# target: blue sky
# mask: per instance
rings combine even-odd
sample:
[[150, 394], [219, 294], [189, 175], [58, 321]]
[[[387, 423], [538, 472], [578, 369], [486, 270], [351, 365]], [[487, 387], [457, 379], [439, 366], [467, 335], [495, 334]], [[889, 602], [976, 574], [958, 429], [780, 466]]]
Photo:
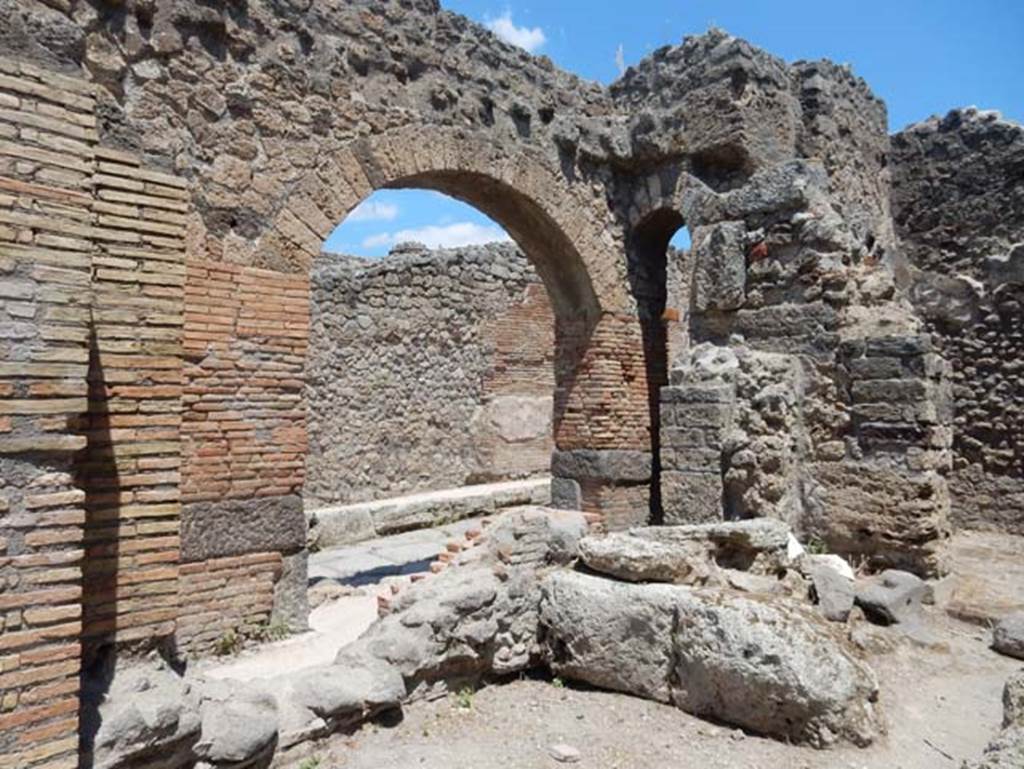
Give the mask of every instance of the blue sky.
[[[634, 0], [630, 2], [604, 2], [600, 0], [442, 0], [442, 6], [490, 26], [500, 35], [584, 77], [606, 83], [618, 77], [621, 65], [631, 66], [656, 48], [716, 25], [787, 60], [827, 58], [850, 65], [887, 102], [892, 131], [954, 107], [971, 105], [1000, 111], [1007, 117], [1024, 123], [1024, 0], [903, 0], [839, 2], [832, 0]], [[503, 237], [500, 227], [470, 207], [429, 191], [382, 191], [373, 195], [324, 245], [328, 250], [382, 257], [397, 240], [414, 239], [433, 245], [458, 245]]]

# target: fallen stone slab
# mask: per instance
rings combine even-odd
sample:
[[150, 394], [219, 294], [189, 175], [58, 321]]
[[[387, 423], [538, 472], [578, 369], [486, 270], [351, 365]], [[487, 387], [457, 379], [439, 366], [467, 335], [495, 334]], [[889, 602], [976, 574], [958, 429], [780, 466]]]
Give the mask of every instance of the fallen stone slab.
[[352, 727], [382, 712], [400, 707], [406, 693], [404, 681], [398, 669], [380, 660], [365, 657], [349, 660], [347, 664], [322, 665], [265, 682], [264, 687], [276, 700], [280, 714], [280, 748], [289, 748], [301, 742], [326, 736], [339, 730]]
[[583, 563], [592, 570], [621, 579], [634, 582], [665, 582], [679, 584], [704, 584], [710, 577], [714, 567], [710, 560], [707, 548], [700, 541], [692, 541], [670, 544], [621, 532], [598, 536], [587, 536], [580, 543], [580, 556]]
[[864, 611], [869, 620], [882, 624], [914, 623], [919, 619], [922, 611], [922, 604], [933, 601], [932, 589], [925, 581], [910, 573], [896, 570], [886, 570], [880, 574], [857, 583], [855, 593], [855, 601]]
[[1002, 654], [1024, 660], [1024, 613], [1018, 613], [1003, 618], [996, 625], [993, 632], [993, 639], [992, 648]]
[[308, 513], [310, 538], [319, 550], [351, 544], [390, 534], [437, 526], [466, 518], [498, 512], [515, 506], [548, 504], [551, 500], [551, 478], [532, 479], [461, 487], [353, 504], [320, 508]]
[[855, 605], [855, 588], [852, 576], [847, 576], [846, 570], [841, 571], [825, 556], [804, 556], [801, 560], [801, 566], [811, 582], [813, 599], [824, 617], [832, 622], [846, 622]]
[[745, 571], [756, 571], [767, 573], [780, 570], [790, 563], [788, 551], [791, 534], [789, 526], [783, 521], [766, 518], [760, 518], [731, 522], [720, 522], [674, 526], [637, 527], [629, 530], [629, 535], [671, 546], [694, 542], [704, 543], [711, 553], [712, 560], [720, 566]]
[[632, 584], [561, 570], [548, 576], [542, 585], [541, 637], [548, 663], [555, 673], [601, 687], [672, 703], [694, 715], [707, 716], [778, 738], [824, 747], [840, 741], [867, 746], [882, 732], [876, 676], [822, 617], [789, 601], [663, 584]]

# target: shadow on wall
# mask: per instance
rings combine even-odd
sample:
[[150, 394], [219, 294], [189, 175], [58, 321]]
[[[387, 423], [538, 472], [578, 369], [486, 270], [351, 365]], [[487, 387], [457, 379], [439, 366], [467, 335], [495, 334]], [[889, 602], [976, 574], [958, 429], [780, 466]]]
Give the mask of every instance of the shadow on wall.
[[91, 769], [93, 744], [100, 727], [99, 708], [113, 680], [118, 651], [112, 639], [118, 612], [119, 595], [116, 565], [120, 557], [121, 522], [119, 517], [108, 518], [102, 512], [112, 508], [111, 496], [120, 487], [118, 469], [112, 448], [109, 404], [105, 396], [107, 384], [100, 356], [96, 331], [94, 327], [90, 329], [89, 347], [90, 353], [87, 379], [89, 391], [88, 412], [81, 416], [81, 426], [86, 436], [86, 447], [76, 459], [76, 485], [85, 491], [85, 556], [83, 560], [82, 621], [82, 659], [79, 704], [80, 769]]

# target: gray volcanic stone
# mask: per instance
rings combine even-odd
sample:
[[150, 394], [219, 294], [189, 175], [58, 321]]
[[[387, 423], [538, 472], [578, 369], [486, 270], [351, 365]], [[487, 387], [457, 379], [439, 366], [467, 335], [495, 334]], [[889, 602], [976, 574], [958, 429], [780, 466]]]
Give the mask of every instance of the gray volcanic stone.
[[198, 698], [191, 683], [180, 677], [161, 660], [145, 660], [130, 662], [110, 660], [111, 667], [99, 679], [86, 678], [82, 685], [83, 714], [82, 718], [83, 752], [95, 769], [118, 769], [143, 765], [157, 769], [175, 769], [186, 764], [192, 755], [192, 746], [199, 736], [201, 727]]
[[1003, 654], [1024, 660], [1024, 613], [1018, 613], [1001, 619], [994, 628], [992, 648]]
[[603, 536], [589, 536], [580, 541], [580, 554], [582, 562], [595, 571], [632, 582], [666, 582], [680, 584], [702, 584], [707, 581], [713, 569], [707, 548], [695, 541], [670, 545], [623, 533], [613, 533]]
[[323, 665], [301, 671], [297, 674], [271, 679], [263, 688], [276, 699], [280, 715], [280, 745], [287, 748], [302, 741], [325, 736], [341, 728], [349, 728], [380, 712], [399, 707], [406, 693], [402, 675], [395, 667], [376, 659], [364, 657], [346, 664]]
[[811, 581], [814, 597], [821, 612], [826, 619], [837, 622], [846, 622], [855, 604], [855, 595], [854, 582], [825, 562], [810, 560], [806, 570]]
[[932, 589], [928, 584], [913, 574], [895, 570], [886, 570], [880, 574], [857, 584], [855, 598], [856, 604], [862, 608], [869, 619], [882, 624], [892, 624], [913, 622], [920, 616], [922, 604], [932, 600]]
[[735, 222], [725, 222], [706, 228], [695, 228], [693, 235], [693, 244], [697, 268], [694, 285], [694, 302], [696, 310], [735, 310], [742, 306], [745, 298], [746, 268], [746, 227], [743, 221]]
[[248, 766], [254, 759], [272, 751], [278, 732], [278, 716], [276, 702], [272, 696], [256, 688], [237, 681], [219, 681], [207, 680], [200, 683], [201, 699], [200, 712], [202, 724], [201, 735], [193, 750], [199, 759], [215, 766]]
[[296, 552], [306, 546], [306, 520], [301, 496], [296, 495], [239, 500], [229, 499], [213, 502], [201, 502], [183, 505], [181, 517], [181, 558], [187, 562], [259, 552]]
[[651, 478], [651, 452], [624, 450], [597, 450], [583, 449], [571, 451], [557, 451], [552, 454], [551, 471], [554, 476], [578, 479], [595, 479], [625, 482], [644, 482]]
[[579, 483], [576, 479], [554, 477], [551, 481], [551, 507], [559, 509], [578, 511], [582, 506], [582, 491]]
[[789, 526], [781, 520], [764, 518], [731, 522], [720, 522], [674, 526], [638, 527], [629, 530], [630, 535], [671, 546], [694, 542], [703, 543], [711, 550], [713, 559], [717, 564], [726, 568], [768, 570], [780, 568], [789, 561], [787, 553], [790, 534]]
[[544, 580], [541, 610], [542, 637], [552, 671], [595, 685], [676, 704], [681, 709], [767, 734], [822, 747], [841, 741], [867, 745], [881, 732], [875, 676], [840, 636], [833, 634], [824, 620], [797, 605], [669, 585], [634, 585], [561, 570]]

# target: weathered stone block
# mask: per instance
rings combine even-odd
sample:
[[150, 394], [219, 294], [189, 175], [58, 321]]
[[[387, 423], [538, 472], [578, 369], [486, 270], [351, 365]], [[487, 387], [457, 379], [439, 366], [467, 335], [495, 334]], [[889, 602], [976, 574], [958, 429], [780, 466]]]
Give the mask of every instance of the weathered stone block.
[[566, 478], [603, 480], [607, 481], [640, 483], [649, 480], [651, 476], [651, 456], [649, 452], [625, 450], [596, 450], [584, 449], [571, 451], [557, 451], [552, 454], [551, 471], [553, 476]]
[[183, 561], [200, 561], [218, 557], [264, 552], [278, 552], [291, 553], [306, 548], [306, 521], [301, 498], [295, 494], [286, 496], [194, 503], [182, 506], [181, 523], [181, 556]]
[[694, 288], [694, 309], [699, 312], [711, 310], [735, 310], [742, 306], [745, 299], [746, 273], [746, 226], [741, 222], [726, 222], [710, 227], [696, 227], [692, 233], [695, 265]]
[[555, 572], [543, 582], [540, 618], [549, 663], [555, 672], [598, 686], [675, 704], [684, 710], [783, 738], [825, 747], [843, 739], [862, 746], [871, 743], [883, 729], [876, 705], [878, 686], [875, 676], [846, 643], [832, 633], [824, 619], [793, 603], [764, 601], [679, 586], [625, 583], [572, 572]]
[[582, 496], [580, 484], [577, 480], [568, 478], [552, 478], [551, 485], [551, 506], [557, 509], [570, 510], [580, 510], [582, 505]]
[[721, 475], [716, 473], [687, 473], [675, 471], [662, 471], [661, 478], [662, 503], [665, 524], [686, 524], [721, 520], [723, 515], [723, 485]]

